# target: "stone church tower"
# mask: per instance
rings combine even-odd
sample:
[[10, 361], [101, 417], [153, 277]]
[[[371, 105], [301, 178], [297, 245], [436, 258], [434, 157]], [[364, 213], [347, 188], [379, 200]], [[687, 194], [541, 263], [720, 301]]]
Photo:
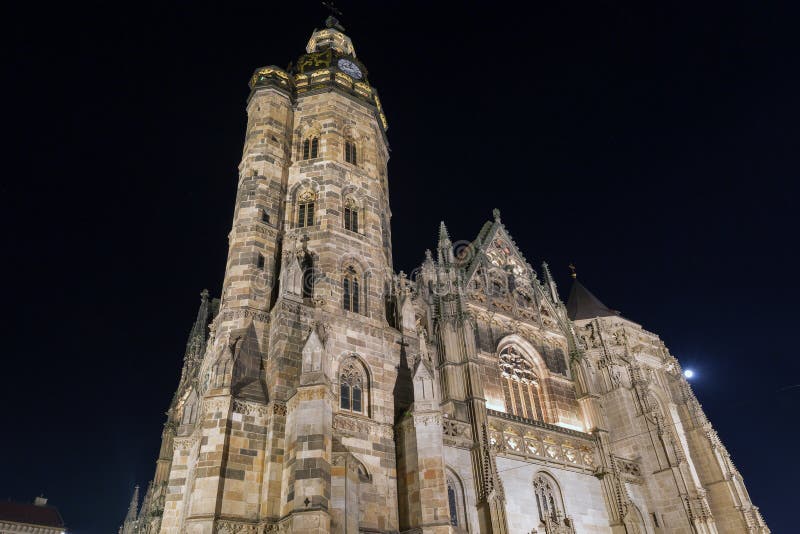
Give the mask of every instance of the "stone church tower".
[[180, 382], [168, 412], [155, 474], [140, 507], [136, 489], [121, 534], [399, 533], [765, 533], [769, 531], [747, 495], [742, 479], [680, 372], [680, 366], [656, 335], [605, 307], [576, 280], [565, 306], [545, 264], [538, 275], [515, 246], [497, 211], [468, 246], [455, 249], [443, 222], [435, 248], [412, 277], [393, 273], [388, 190], [386, 121], [378, 96], [343, 27], [331, 16], [323, 29], [313, 31], [305, 52], [288, 70], [272, 66], [257, 69], [251, 78], [247, 125], [222, 296], [212, 301], [205, 290], [188, 340]]

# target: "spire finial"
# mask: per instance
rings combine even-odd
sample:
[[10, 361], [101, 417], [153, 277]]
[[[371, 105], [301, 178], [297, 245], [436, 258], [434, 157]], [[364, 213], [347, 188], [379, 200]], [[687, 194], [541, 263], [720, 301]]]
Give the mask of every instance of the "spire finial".
[[570, 264], [568, 266], [571, 272], [571, 276], [573, 279], [577, 279], [576, 267], [575, 266], [571, 261]]
[[332, 0], [330, 1], [325, 1], [321, 2], [324, 7], [329, 11], [331, 16], [339, 15], [340, 17], [343, 13], [336, 7], [334, 2]]
[[325, 24], [327, 28], [333, 28], [339, 30], [343, 32], [346, 30], [341, 26], [340, 22], [335, 16], [341, 16], [342, 12], [337, 8], [332, 0], [321, 2], [324, 7], [331, 13], [326, 19]]
[[207, 289], [203, 289], [200, 294], [202, 302], [203, 301], [207, 301], [209, 296], [209, 292]]
[[494, 208], [492, 211], [493, 217], [495, 222], [501, 222], [501, 218], [500, 217], [501, 213], [499, 209], [498, 208]]

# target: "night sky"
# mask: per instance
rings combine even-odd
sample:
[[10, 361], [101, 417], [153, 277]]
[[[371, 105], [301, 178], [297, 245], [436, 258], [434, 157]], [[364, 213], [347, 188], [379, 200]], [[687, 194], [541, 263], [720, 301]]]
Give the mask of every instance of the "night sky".
[[[570, 286], [568, 263], [575, 262], [580, 280], [606, 304], [660, 335], [685, 368], [697, 371], [692, 385], [774, 533], [796, 529], [800, 387], [797, 341], [800, 301], [797, 272], [800, 93], [800, 45], [796, 28], [799, 13], [770, 2], [675, 3], [594, 1], [527, 5], [498, 2], [431, 7], [428, 2], [341, 2], [342, 21], [381, 96], [388, 119], [392, 157], [389, 165], [395, 269], [411, 271], [435, 243], [439, 220], [447, 222], [453, 240], [473, 239], [494, 207], [534, 268], [547, 260], [565, 299]], [[122, 523], [134, 484], [145, 486], [153, 474], [165, 412], [177, 384], [186, 340], [203, 287], [220, 294], [246, 118], [247, 81], [255, 67], [294, 62], [327, 13], [315, 0], [302, 2], [154, 3], [33, 4], [2, 8], [4, 165], [0, 187], [4, 280], [0, 455], [0, 497], [27, 501], [44, 492], [76, 534], [108, 534]]]

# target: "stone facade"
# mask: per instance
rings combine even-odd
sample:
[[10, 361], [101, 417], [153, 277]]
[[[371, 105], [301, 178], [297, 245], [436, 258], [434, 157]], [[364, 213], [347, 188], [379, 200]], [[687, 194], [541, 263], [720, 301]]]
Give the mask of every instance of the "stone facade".
[[137, 495], [120, 533], [194, 534], [284, 532], [296, 533], [681, 533], [769, 532], [734, 466], [683, 377], [678, 362], [655, 335], [604, 307], [576, 281], [568, 305], [563, 303], [545, 264], [537, 274], [518, 250], [496, 211], [472, 243], [454, 246], [442, 222], [436, 249], [411, 276], [393, 272], [388, 191], [386, 120], [377, 95], [343, 28], [331, 17], [324, 28], [313, 33], [305, 52], [290, 70], [270, 66], [257, 69], [250, 82], [248, 120], [222, 297], [211, 301], [205, 291], [188, 344], [180, 383], [169, 409], [156, 471], [140, 508]]

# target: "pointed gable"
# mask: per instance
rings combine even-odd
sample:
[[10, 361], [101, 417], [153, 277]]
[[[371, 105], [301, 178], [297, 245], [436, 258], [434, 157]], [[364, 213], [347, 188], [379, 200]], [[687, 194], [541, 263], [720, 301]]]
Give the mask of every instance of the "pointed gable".
[[485, 257], [489, 265], [511, 272], [516, 276], [535, 278], [532, 269], [503, 224], [499, 217], [499, 213], [496, 209], [494, 221], [485, 223], [475, 240], [462, 251], [457, 251], [456, 259], [462, 261], [467, 281], [471, 280], [475, 272], [482, 263]]
[[418, 358], [415, 365], [412, 378], [414, 393], [414, 402], [416, 410], [432, 409], [438, 402], [435, 385], [433, 371], [429, 368], [429, 364], [423, 358]]

